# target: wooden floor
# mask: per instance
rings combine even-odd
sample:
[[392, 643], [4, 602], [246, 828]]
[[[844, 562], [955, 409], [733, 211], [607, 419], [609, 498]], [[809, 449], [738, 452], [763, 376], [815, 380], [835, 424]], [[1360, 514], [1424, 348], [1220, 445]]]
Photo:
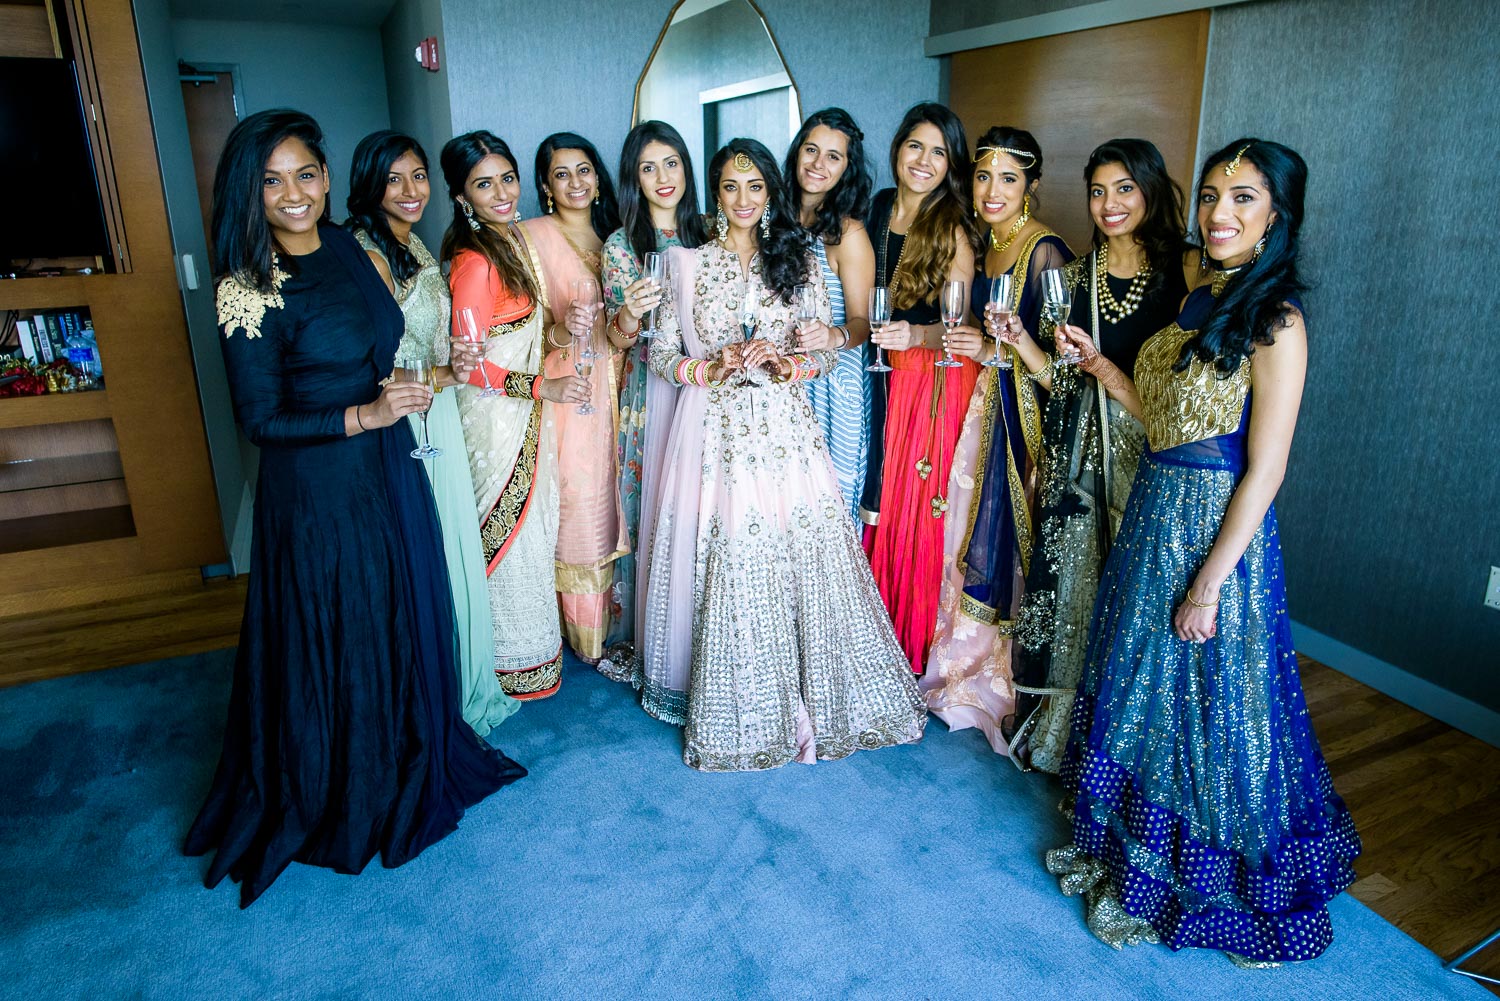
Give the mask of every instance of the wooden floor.
[[[1318, 663], [1302, 659], [1303, 677], [1310, 710], [1336, 785], [1352, 811], [1365, 846], [1351, 894], [1447, 960], [1500, 927], [1500, 750], [1463, 734]], [[0, 685], [8, 684], [227, 647], [236, 644], [246, 578], [176, 588], [154, 596], [124, 599], [68, 612], [0, 619]], [[1469, 962], [1468, 967], [1500, 978], [1499, 943]]]

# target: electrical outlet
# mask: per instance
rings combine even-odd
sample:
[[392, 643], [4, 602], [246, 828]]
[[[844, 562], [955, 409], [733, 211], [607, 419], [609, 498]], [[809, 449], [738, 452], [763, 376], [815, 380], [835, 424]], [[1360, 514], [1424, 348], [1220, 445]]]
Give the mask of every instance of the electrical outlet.
[[1488, 607], [1494, 609], [1500, 609], [1500, 567], [1492, 566], [1487, 587], [1484, 604]]

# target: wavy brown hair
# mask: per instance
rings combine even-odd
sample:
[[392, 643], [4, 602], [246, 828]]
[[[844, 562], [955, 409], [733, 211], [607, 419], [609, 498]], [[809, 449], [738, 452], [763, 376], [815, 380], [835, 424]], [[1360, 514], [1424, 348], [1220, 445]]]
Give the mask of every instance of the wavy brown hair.
[[441, 260], [450, 262], [461, 250], [471, 250], [483, 256], [495, 269], [504, 285], [511, 293], [526, 296], [534, 301], [538, 299], [537, 284], [520, 251], [498, 232], [483, 224], [475, 230], [458, 208], [458, 200], [464, 193], [467, 180], [474, 167], [490, 155], [498, 155], [507, 161], [518, 175], [517, 162], [508, 145], [491, 132], [480, 130], [463, 134], [447, 141], [440, 153], [440, 162], [448, 192], [454, 206], [454, 217], [442, 238]]
[[947, 153], [948, 167], [944, 178], [924, 199], [906, 238], [897, 274], [890, 277], [892, 305], [896, 309], [908, 309], [920, 302], [934, 301], [947, 278], [961, 236], [973, 246], [977, 242], [968, 211], [970, 199], [971, 163], [965, 131], [957, 116], [945, 106], [934, 102], [924, 102], [913, 106], [903, 118], [890, 147], [890, 168], [899, 185], [898, 157], [902, 147], [916, 127], [924, 122], [933, 125], [942, 134]]

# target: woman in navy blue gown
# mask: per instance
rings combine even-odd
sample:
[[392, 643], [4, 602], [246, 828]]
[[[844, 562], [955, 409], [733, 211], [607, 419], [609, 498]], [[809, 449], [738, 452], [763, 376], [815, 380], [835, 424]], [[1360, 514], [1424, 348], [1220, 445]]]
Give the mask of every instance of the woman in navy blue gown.
[[243, 120], [229, 136], [215, 179], [213, 229], [218, 261], [217, 316], [237, 421], [260, 451], [252, 567], [221, 760], [210, 793], [186, 840], [189, 855], [218, 849], [204, 880], [212, 888], [226, 875], [241, 883], [241, 906], [252, 903], [292, 860], [357, 874], [379, 852], [386, 867], [401, 865], [454, 829], [464, 810], [526, 771], [479, 739], [460, 717], [456, 632], [435, 505], [405, 417], [431, 403], [428, 388], [408, 381], [379, 385], [391, 373], [404, 319], [372, 264], [351, 236], [327, 222], [328, 178], [321, 131], [311, 117], [281, 108]]
[[1274, 142], [1243, 138], [1206, 158], [1197, 189], [1198, 222], [1206, 257], [1220, 272], [1188, 296], [1176, 322], [1148, 339], [1137, 354], [1132, 380], [1096, 351], [1091, 337], [1072, 325], [1056, 336], [1145, 427], [1148, 440], [1099, 589], [1061, 777], [1073, 806], [1073, 844], [1048, 853], [1047, 864], [1067, 893], [1085, 893], [1090, 930], [1111, 945], [1160, 940], [1173, 948], [1218, 948], [1242, 966], [1308, 960], [1321, 954], [1333, 938], [1326, 902], [1350, 885], [1360, 844], [1349, 813], [1334, 788], [1310, 722], [1293, 649], [1273, 498], [1283, 478], [1306, 373], [1306, 336], [1296, 259], [1307, 170], [1300, 155]]

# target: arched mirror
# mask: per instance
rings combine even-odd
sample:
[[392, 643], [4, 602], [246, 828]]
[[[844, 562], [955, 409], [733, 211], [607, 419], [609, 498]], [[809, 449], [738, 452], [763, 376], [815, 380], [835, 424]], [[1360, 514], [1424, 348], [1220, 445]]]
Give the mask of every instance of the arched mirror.
[[748, 137], [762, 141], [779, 161], [800, 125], [802, 116], [796, 84], [761, 10], [750, 0], [679, 0], [670, 13], [636, 85], [633, 123], [654, 119], [668, 122], [679, 130], [700, 168], [705, 170], [714, 152], [731, 138]]

